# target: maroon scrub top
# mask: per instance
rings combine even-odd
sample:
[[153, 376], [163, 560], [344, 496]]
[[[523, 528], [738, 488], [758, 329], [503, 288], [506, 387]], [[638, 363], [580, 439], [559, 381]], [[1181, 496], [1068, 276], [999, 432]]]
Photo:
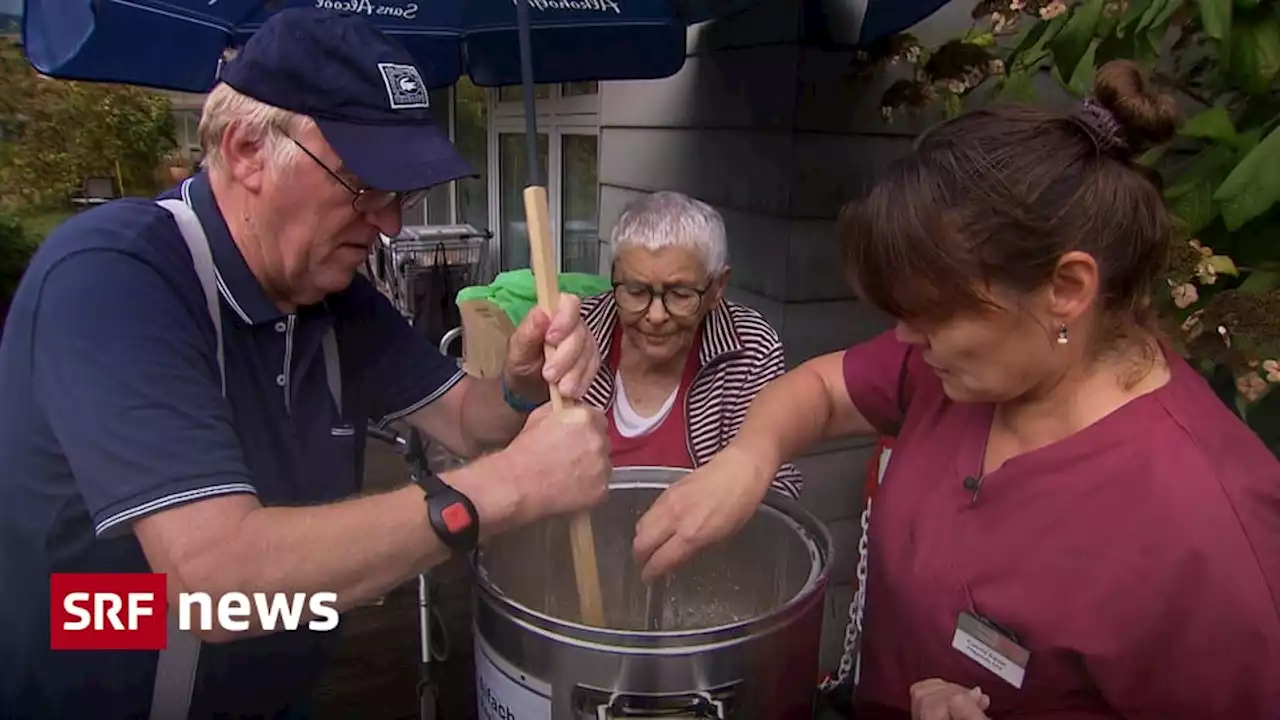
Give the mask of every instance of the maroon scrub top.
[[[845, 383], [855, 406], [883, 433], [901, 424], [889, 468], [872, 506], [861, 678], [856, 700], [859, 720], [910, 718], [909, 686], [932, 677], [982, 689], [991, 696], [991, 718], [1205, 720], [1273, 720], [1280, 717], [1280, 462], [1223, 404], [1190, 366], [1168, 350], [1172, 380], [1067, 439], [1014, 458], [985, 477], [975, 500], [962, 481], [980, 472], [993, 405], [951, 403], [921, 354], [889, 333], [847, 350], [844, 360]], [[1011, 632], [1031, 654], [1020, 691], [951, 646], [960, 612], [979, 614]]]

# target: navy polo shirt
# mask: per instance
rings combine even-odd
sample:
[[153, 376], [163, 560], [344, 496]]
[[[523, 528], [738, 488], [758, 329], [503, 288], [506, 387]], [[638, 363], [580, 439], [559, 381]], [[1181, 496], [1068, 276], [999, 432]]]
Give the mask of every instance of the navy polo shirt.
[[[229, 234], [203, 173], [168, 196], [186, 198], [195, 209], [209, 238], [221, 297], [228, 396], [222, 397], [213, 327], [189, 251], [168, 211], [144, 199], [123, 199], [79, 214], [54, 231], [39, 249], [16, 293], [0, 346], [0, 713], [8, 717], [137, 717], [149, 711], [157, 652], [49, 651], [50, 572], [147, 572], [150, 568], [130, 528], [133, 520], [166, 508], [230, 493], [255, 493], [264, 505], [310, 505], [350, 498], [361, 489], [366, 424], [403, 416], [441, 396], [463, 377], [456, 361], [441, 355], [359, 273], [347, 289], [290, 315], [280, 311], [261, 289]], [[339, 634], [303, 630], [202, 647], [191, 716], [271, 717], [306, 698]], [[342, 414], [330, 396], [321, 343], [328, 328], [335, 326], [342, 371]]]

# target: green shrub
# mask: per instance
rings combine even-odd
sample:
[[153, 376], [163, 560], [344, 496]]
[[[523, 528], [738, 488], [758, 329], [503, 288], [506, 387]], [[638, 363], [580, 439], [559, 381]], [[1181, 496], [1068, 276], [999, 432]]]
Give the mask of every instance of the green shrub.
[[156, 170], [163, 155], [175, 147], [175, 123], [167, 95], [139, 87], [115, 84], [62, 81], [40, 76], [31, 66], [14, 40], [0, 37], [0, 167], [0, 207], [26, 213], [42, 208], [68, 207], [70, 194], [81, 189], [87, 177], [114, 177], [125, 195], [152, 196], [161, 186]]

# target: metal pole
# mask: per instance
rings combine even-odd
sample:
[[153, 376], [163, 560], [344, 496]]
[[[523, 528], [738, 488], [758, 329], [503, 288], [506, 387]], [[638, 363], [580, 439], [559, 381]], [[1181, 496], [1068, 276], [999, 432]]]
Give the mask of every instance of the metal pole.
[[541, 179], [542, 175], [539, 163], [535, 101], [531, 54], [531, 37], [528, 0], [516, 0], [517, 23], [525, 122], [528, 178], [527, 186], [545, 186]]

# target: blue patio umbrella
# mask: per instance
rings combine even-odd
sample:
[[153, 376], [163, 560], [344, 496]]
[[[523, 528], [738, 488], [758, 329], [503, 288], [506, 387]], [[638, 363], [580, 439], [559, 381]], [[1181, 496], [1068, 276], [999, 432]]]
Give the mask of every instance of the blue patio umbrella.
[[[179, 91], [204, 92], [213, 86], [222, 52], [243, 43], [270, 14], [295, 5], [358, 13], [406, 46], [418, 61], [426, 83], [433, 88], [450, 86], [466, 74], [479, 86], [515, 85], [521, 82], [518, 3], [511, 0], [0, 0], [22, 9], [22, 39], [29, 61], [43, 74], [64, 79], [119, 82]], [[734, 12], [764, 0], [528, 0], [530, 62], [535, 82], [555, 83], [588, 80], [657, 79], [676, 73], [684, 63], [686, 27]], [[806, 32], [845, 45], [861, 45], [901, 30], [931, 14], [948, 0], [789, 0], [804, 5]]]
[[528, 5], [507, 0], [25, 0], [22, 36], [28, 59], [43, 74], [64, 79], [118, 82], [179, 91], [206, 92], [215, 84], [219, 61], [225, 50], [243, 43], [271, 14], [287, 7], [306, 6], [360, 14], [385, 33], [397, 39], [416, 57], [425, 82], [432, 88], [450, 86], [466, 74], [480, 86], [516, 85], [521, 81], [517, 10], [528, 7], [532, 69], [537, 83], [660, 78], [676, 73], [684, 63], [686, 27], [749, 5], [753, 0], [528, 0]]

